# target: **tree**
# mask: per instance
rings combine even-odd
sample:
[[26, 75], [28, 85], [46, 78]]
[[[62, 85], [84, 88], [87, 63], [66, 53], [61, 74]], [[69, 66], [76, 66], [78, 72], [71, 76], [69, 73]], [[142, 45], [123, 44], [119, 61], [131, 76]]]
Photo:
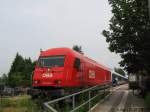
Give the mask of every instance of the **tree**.
[[[22, 56], [17, 53], [15, 58], [11, 66], [11, 68], [8, 74], [8, 85], [13, 87], [17, 85], [16, 84], [15, 82], [18, 82], [17, 77], [18, 77], [18, 73], [20, 73], [23, 71], [24, 67], [24, 60]], [[23, 76], [21, 74], [19, 75]]]
[[120, 63], [121, 66], [130, 73], [137, 73], [141, 72], [145, 74], [149, 73], [150, 71], [150, 45], [150, 22], [148, 14], [148, 1], [146, 0], [108, 0], [112, 8], [113, 17], [111, 18], [109, 27], [109, 31], [103, 30], [103, 34], [106, 38], [106, 42], [110, 43], [109, 44], [109, 48], [111, 52], [119, 53], [122, 59]]
[[26, 80], [24, 79], [23, 78], [22, 73], [20, 72], [15, 72], [11, 74], [9, 78], [10, 81], [9, 84], [11, 87], [24, 86], [23, 80]]
[[28, 59], [24, 59], [24, 63], [25, 63], [23, 74], [24, 74], [23, 77], [25, 79], [23, 83], [25, 84], [23, 85], [29, 86], [31, 83], [31, 76], [34, 69], [34, 65], [29, 57]]
[[6, 74], [5, 73], [1, 75], [3, 76], [0, 77], [0, 84], [8, 85], [7, 84], [8, 82], [8, 78]]
[[71, 48], [74, 50], [82, 54], [83, 54], [82, 47], [77, 45], [75, 45]]
[[23, 57], [20, 55], [18, 54], [20, 53], [17, 53], [13, 62], [11, 66], [11, 68], [8, 74], [9, 77], [12, 73], [17, 71], [18, 72], [24, 71], [23, 70], [25, 65], [23, 64], [25, 64], [24, 61]]
[[125, 76], [125, 71], [124, 73], [123, 69], [119, 68], [114, 68], [114, 71], [124, 76]]
[[25, 57], [25, 59], [20, 55], [17, 53], [15, 58], [13, 62], [10, 70], [8, 74], [8, 85], [12, 87], [21, 86], [30, 86], [31, 82], [31, 77], [33, 69], [34, 71], [35, 62], [31, 62], [33, 61], [29, 58], [27, 60]]

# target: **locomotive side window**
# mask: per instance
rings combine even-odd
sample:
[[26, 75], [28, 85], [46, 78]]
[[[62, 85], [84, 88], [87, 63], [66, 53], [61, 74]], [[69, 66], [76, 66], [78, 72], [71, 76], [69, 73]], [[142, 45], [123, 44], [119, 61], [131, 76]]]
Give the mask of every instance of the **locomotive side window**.
[[74, 68], [77, 68], [75, 69], [80, 70], [80, 66], [81, 62], [80, 64], [80, 59], [76, 58], [74, 64]]
[[65, 56], [51, 56], [49, 57], [40, 57], [38, 62], [38, 66], [41, 67], [63, 67], [64, 66], [64, 62]]

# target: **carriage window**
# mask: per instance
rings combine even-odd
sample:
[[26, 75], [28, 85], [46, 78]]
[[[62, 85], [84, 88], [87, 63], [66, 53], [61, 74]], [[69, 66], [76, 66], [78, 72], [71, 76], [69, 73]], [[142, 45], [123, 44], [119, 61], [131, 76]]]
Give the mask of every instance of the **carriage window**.
[[51, 56], [49, 57], [40, 57], [38, 62], [38, 66], [41, 67], [63, 67], [64, 66], [64, 62], [65, 56]]
[[74, 64], [74, 69], [75, 67], [78, 71], [80, 68], [80, 59], [76, 58]]

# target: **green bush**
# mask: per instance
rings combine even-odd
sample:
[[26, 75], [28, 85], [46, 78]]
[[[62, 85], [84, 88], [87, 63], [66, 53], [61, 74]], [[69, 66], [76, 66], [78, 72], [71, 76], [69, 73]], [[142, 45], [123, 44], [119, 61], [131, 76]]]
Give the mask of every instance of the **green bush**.
[[148, 93], [145, 98], [145, 101], [146, 107], [150, 107], [150, 93]]

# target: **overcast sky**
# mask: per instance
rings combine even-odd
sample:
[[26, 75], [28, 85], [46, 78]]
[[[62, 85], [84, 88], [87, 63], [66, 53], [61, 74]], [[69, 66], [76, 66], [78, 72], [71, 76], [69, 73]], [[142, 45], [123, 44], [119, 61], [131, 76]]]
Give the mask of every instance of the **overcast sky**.
[[76, 44], [81, 45], [84, 52], [86, 56], [88, 56], [102, 64], [103, 64], [110, 68], [115, 68], [113, 67], [118, 66], [118, 62], [120, 61], [120, 57], [116, 54], [112, 53], [108, 50], [108, 45], [105, 40], [101, 33], [103, 29], [108, 29], [109, 21], [112, 15], [110, 10], [111, 10], [107, 0], [0, 0], [0, 52], [1, 50], [0, 59], [0, 73], [7, 73], [9, 70], [12, 62], [17, 52], [19, 52], [22, 56], [26, 57], [30, 57], [34, 60], [38, 58], [40, 47], [44, 50], [55, 47], [71, 47]]

